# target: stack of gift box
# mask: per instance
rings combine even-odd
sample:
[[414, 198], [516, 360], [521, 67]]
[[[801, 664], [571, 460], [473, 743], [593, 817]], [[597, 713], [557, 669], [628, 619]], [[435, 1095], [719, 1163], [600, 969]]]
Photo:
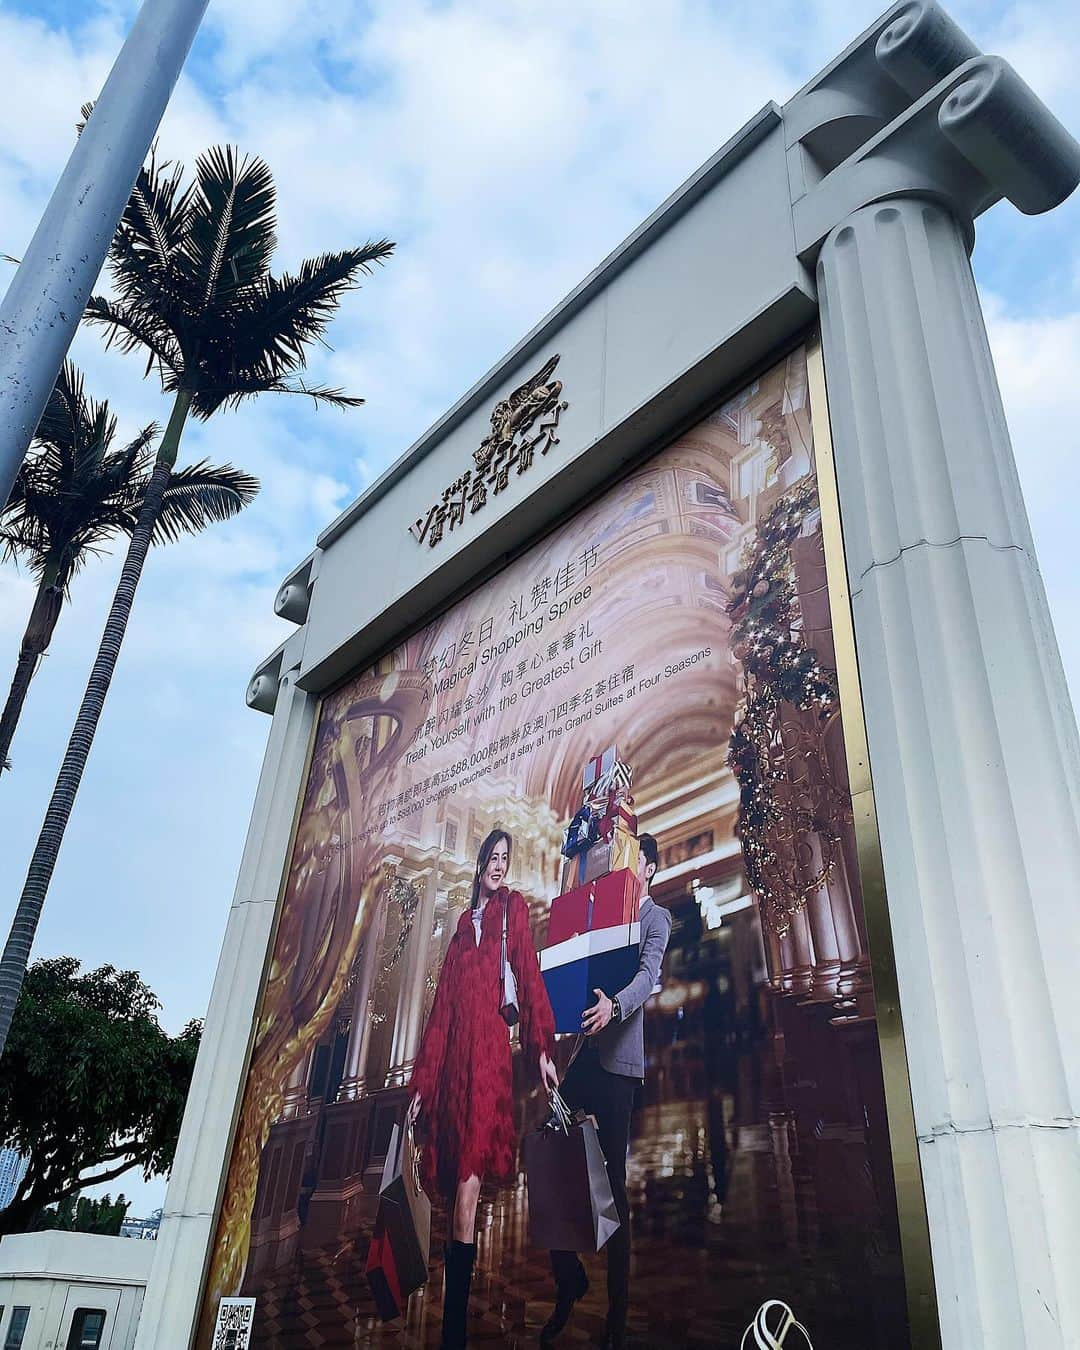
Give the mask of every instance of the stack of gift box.
[[540, 954], [540, 966], [559, 1032], [580, 1032], [583, 1011], [595, 1003], [594, 989], [601, 988], [611, 997], [631, 981], [638, 968], [640, 947], [637, 819], [633, 811], [631, 769], [619, 759], [615, 745], [587, 761], [582, 776], [582, 803], [568, 825], [562, 849], [564, 860], [561, 893], [551, 901], [546, 947]]

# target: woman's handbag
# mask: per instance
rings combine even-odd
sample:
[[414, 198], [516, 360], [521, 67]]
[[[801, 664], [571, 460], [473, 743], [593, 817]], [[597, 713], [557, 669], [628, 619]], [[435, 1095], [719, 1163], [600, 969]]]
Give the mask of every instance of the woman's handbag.
[[528, 1192], [530, 1241], [535, 1247], [571, 1251], [600, 1251], [620, 1224], [604, 1156], [600, 1147], [595, 1119], [581, 1112], [572, 1113], [557, 1092], [552, 1094], [552, 1118], [524, 1138], [524, 1158]]
[[520, 1014], [518, 1003], [516, 978], [508, 960], [507, 939], [507, 914], [509, 906], [509, 899], [507, 899], [502, 916], [500, 984], [500, 1014], [509, 1027], [513, 1027], [518, 1023]]

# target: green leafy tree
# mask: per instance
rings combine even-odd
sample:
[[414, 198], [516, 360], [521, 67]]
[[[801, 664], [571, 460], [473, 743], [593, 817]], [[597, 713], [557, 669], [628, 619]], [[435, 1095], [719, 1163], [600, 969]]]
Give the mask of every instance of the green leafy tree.
[[[21, 560], [39, 584], [20, 648], [12, 683], [0, 719], [0, 773], [8, 766], [8, 754], [33, 676], [49, 646], [74, 575], [116, 534], [133, 532], [153, 461], [152, 441], [157, 429], [152, 423], [121, 449], [113, 449], [117, 423], [106, 402], [97, 402], [86, 396], [82, 374], [66, 362], [38, 427], [31, 451], [21, 468], [8, 503], [0, 515], [0, 551], [5, 558]], [[254, 480], [234, 467], [199, 464], [170, 476], [155, 542], [172, 539], [234, 514], [258, 488]]]
[[107, 1192], [102, 1198], [94, 1199], [83, 1196], [68, 1195], [56, 1205], [43, 1210], [37, 1217], [34, 1229], [84, 1232], [118, 1237], [130, 1203], [121, 1192], [114, 1202]]
[[28, 1169], [9, 1206], [0, 1212], [0, 1233], [28, 1231], [48, 1206], [57, 1206], [86, 1188], [114, 1180], [135, 1166], [147, 1177], [167, 1172], [171, 1165], [201, 1033], [201, 1024], [193, 1021], [177, 1037], [169, 1037], [157, 1020], [158, 1001], [136, 972], [105, 967], [85, 973], [73, 957], [38, 961], [28, 970], [0, 1068], [0, 1140], [28, 1157]]
[[148, 549], [160, 518], [188, 415], [206, 420], [223, 408], [264, 393], [302, 394], [317, 402], [349, 409], [363, 401], [340, 390], [308, 384], [301, 377], [309, 347], [322, 339], [344, 293], [392, 253], [392, 243], [382, 240], [303, 262], [295, 275], [271, 276], [270, 262], [275, 246], [275, 189], [269, 167], [258, 157], [241, 157], [230, 147], [217, 147], [198, 157], [194, 182], [185, 188], [183, 166], [159, 165], [153, 155], [138, 179], [110, 250], [109, 261], [117, 298], [91, 297], [85, 318], [105, 329], [108, 341], [146, 354], [148, 374], [155, 371], [174, 402], [138, 516], [98, 653], [47, 811], [0, 964], [0, 1054], [4, 1045], [44, 901], [119, 654]]

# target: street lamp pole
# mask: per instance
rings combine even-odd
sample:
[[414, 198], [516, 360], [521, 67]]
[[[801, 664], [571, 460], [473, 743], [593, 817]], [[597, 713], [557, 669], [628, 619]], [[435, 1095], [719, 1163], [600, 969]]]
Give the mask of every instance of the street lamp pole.
[[6, 502], [104, 260], [113, 235], [203, 16], [208, 0], [145, 0], [59, 181], [0, 306], [0, 505]]

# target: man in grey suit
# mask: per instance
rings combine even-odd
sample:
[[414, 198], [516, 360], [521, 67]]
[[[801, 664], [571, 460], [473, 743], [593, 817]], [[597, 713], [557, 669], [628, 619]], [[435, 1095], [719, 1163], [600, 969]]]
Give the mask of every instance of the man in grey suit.
[[[626, 1160], [634, 1092], [645, 1076], [643, 1006], [658, 983], [671, 928], [671, 913], [654, 903], [647, 891], [658, 864], [657, 843], [648, 833], [639, 837], [638, 877], [642, 892], [639, 904], [640, 954], [638, 969], [631, 982], [613, 994], [596, 988], [597, 1002], [585, 1011], [582, 1022], [584, 1037], [559, 1089], [568, 1105], [594, 1116], [621, 1225], [607, 1243], [608, 1309], [604, 1345], [612, 1350], [623, 1348], [629, 1297], [630, 1220], [626, 1189]], [[556, 1305], [541, 1334], [541, 1345], [551, 1346], [570, 1318], [573, 1305], [589, 1289], [586, 1272], [576, 1252], [551, 1251], [551, 1262], [556, 1284]]]

